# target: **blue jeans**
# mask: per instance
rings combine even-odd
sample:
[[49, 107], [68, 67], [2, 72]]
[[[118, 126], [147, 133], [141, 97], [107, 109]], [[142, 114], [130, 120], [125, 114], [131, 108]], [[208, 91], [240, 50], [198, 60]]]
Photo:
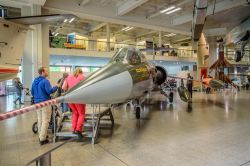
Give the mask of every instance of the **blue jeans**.
[[67, 112], [69, 108], [68, 104], [66, 103], [61, 103], [62, 113]]

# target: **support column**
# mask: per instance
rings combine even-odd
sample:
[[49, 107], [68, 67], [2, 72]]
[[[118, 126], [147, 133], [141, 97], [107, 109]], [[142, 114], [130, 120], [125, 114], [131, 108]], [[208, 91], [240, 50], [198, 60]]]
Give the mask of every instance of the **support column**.
[[235, 64], [234, 69], [234, 74], [238, 74], [237, 67]]
[[[216, 37], [210, 37], [209, 39], [208, 37], [209, 49], [209, 57], [208, 61], [209, 67], [218, 59], [218, 53], [217, 48]], [[211, 76], [215, 77], [215, 72], [214, 70], [210, 73], [211, 75]]]
[[41, 66], [45, 67], [49, 69], [49, 27], [48, 23], [44, 23], [43, 25], [42, 23], [42, 55], [43, 56], [39, 57], [38, 66], [41, 67]]
[[[159, 38], [158, 47], [160, 47], [161, 49], [162, 45], [162, 33], [163, 32], [159, 31]], [[160, 51], [160, 55], [163, 55], [162, 52], [163, 51]]]
[[88, 40], [89, 38], [88, 45], [88, 49], [87, 50], [93, 51], [97, 51], [97, 41], [95, 37], [89, 37]]
[[[41, 36], [41, 25], [35, 25], [31, 27], [35, 30], [31, 30], [27, 32], [26, 40], [23, 42], [25, 42], [24, 51], [22, 59], [22, 81], [25, 87], [30, 88], [33, 81], [36, 75], [37, 71], [37, 57], [42, 56], [42, 50], [41, 45], [42, 47]], [[24, 16], [40, 15], [41, 13], [41, 6], [37, 5], [33, 5], [31, 6], [23, 6], [21, 9], [21, 15]]]
[[162, 45], [162, 32], [160, 30], [159, 35], [159, 41], [158, 44], [160, 48]]
[[106, 49], [109, 53], [110, 49], [110, 26], [108, 22], [106, 26], [106, 30], [107, 44], [107, 49]]

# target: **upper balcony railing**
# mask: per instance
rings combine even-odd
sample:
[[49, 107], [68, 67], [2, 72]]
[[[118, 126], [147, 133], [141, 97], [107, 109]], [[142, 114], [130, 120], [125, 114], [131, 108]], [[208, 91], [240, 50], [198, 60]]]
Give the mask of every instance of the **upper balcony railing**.
[[190, 58], [196, 58], [197, 56], [195, 50], [183, 48], [179, 48], [159, 47], [155, 45], [157, 44], [152, 44], [151, 48], [146, 48], [146, 44], [134, 44], [122, 42], [110, 42], [98, 40], [80, 39], [75, 38], [71, 39], [66, 37], [58, 37], [60, 36], [53, 37], [51, 35], [50, 40], [50, 48], [54, 48], [77, 49], [89, 51], [99, 51], [103, 52], [116, 51], [121, 48], [127, 46], [132, 46], [140, 50], [146, 55], [153, 55], [153, 54], [161, 56], [181, 57]]

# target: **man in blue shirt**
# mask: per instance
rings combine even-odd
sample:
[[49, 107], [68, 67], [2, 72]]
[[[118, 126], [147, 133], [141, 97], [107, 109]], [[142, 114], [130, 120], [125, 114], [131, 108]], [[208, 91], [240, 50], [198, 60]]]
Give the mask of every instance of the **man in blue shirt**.
[[[34, 98], [34, 104], [46, 101], [51, 99], [50, 94], [51, 94], [57, 91], [58, 85], [57, 85], [52, 88], [50, 83], [48, 79], [47, 80], [48, 75], [48, 71], [47, 68], [43, 67], [40, 67], [38, 71], [39, 75], [33, 82], [31, 91]], [[48, 143], [49, 141], [47, 137], [47, 131], [49, 123], [51, 116], [51, 111], [50, 107], [46, 107], [39, 110], [37, 110], [38, 123], [38, 127], [39, 139], [41, 145]]]

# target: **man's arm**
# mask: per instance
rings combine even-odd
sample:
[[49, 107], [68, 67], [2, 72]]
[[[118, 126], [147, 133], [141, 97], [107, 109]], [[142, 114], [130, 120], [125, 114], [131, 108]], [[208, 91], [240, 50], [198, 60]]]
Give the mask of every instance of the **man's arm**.
[[58, 87], [56, 86], [55, 86], [52, 88], [50, 83], [49, 80], [46, 79], [45, 82], [45, 89], [46, 93], [50, 95], [50, 94], [55, 92], [56, 91]]

